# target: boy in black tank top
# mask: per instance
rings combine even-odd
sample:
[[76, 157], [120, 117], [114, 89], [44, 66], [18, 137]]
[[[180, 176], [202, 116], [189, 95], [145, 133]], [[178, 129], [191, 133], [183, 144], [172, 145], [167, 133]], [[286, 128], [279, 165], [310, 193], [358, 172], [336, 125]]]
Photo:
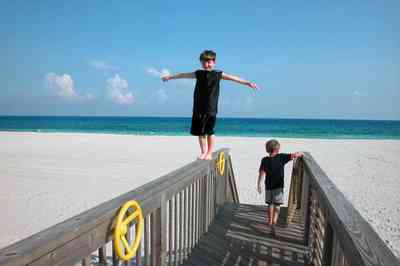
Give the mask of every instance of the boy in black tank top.
[[[266, 150], [269, 155], [263, 158], [260, 165], [259, 170], [259, 175], [257, 181], [257, 191], [261, 194], [261, 182], [265, 177], [265, 202], [269, 205], [268, 214], [268, 220], [267, 224], [272, 226], [276, 224], [279, 215], [280, 205], [283, 204], [284, 173], [284, 167], [286, 163], [293, 159], [303, 156], [302, 152], [288, 153], [279, 153], [280, 148], [280, 144], [277, 140], [273, 139], [266, 142]], [[274, 230], [271, 231], [274, 233]]]
[[201, 152], [199, 159], [211, 160], [213, 150], [215, 143], [214, 129], [216, 121], [216, 117], [218, 110], [218, 103], [221, 79], [233, 81], [248, 86], [252, 89], [256, 90], [258, 89], [256, 84], [242, 79], [238, 77], [226, 74], [220, 70], [214, 70], [216, 57], [216, 53], [210, 50], [206, 50], [200, 55], [200, 59], [203, 69], [188, 73], [181, 73], [174, 75], [169, 75], [162, 77], [163, 82], [173, 79], [180, 79], [185, 78], [192, 79], [196, 79], [196, 83], [194, 91], [193, 112], [191, 128], [190, 133], [195, 136], [198, 136]]

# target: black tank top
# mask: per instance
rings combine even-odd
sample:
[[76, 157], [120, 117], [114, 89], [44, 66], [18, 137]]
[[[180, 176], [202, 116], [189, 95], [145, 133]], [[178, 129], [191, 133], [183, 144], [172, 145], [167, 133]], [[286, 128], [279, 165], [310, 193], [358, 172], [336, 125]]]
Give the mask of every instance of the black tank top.
[[196, 79], [196, 83], [194, 93], [193, 114], [207, 114], [216, 115], [218, 111], [218, 102], [220, 86], [220, 81], [222, 77], [222, 71], [218, 70], [207, 71], [205, 70], [196, 70], [195, 73]]

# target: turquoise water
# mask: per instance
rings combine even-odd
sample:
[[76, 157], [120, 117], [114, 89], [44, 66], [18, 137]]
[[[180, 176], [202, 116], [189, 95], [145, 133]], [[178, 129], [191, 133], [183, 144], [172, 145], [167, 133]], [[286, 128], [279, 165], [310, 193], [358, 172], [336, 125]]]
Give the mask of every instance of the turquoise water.
[[[345, 139], [400, 139], [400, 121], [347, 120], [315, 119], [273, 119], [239, 118], [217, 118], [216, 134], [222, 136], [272, 137], [301, 138], [322, 138]], [[54, 132], [108, 133], [115, 134], [152, 135], [163, 135], [174, 136], [189, 135], [191, 118], [161, 117], [101, 117], [37, 116], [0, 116], [0, 131]]]

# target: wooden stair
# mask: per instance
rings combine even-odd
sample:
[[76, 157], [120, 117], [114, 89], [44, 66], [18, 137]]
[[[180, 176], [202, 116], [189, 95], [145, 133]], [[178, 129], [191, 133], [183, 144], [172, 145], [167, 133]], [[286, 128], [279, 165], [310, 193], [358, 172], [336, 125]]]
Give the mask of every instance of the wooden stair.
[[304, 244], [304, 224], [296, 213], [291, 224], [286, 224], [287, 207], [282, 207], [277, 225], [275, 227], [275, 235], [272, 234], [271, 227], [266, 225], [267, 207], [254, 205], [227, 203], [222, 208], [211, 225], [210, 225], [206, 234], [202, 236], [198, 244], [192, 251], [189, 257], [184, 261], [183, 265], [294, 265], [307, 265], [306, 257], [307, 250]]

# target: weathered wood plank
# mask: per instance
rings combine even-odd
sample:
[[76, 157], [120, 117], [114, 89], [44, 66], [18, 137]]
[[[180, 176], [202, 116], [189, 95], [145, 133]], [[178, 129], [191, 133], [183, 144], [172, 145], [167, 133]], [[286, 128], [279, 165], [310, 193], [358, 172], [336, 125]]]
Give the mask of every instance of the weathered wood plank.
[[91, 256], [89, 256], [82, 259], [82, 266], [90, 266], [91, 264]]
[[107, 266], [107, 259], [106, 250], [106, 246], [102, 245], [104, 246], [101, 246], [98, 250], [99, 264], [102, 266]]
[[168, 220], [168, 226], [169, 230], [168, 231], [169, 235], [168, 238], [169, 242], [168, 249], [168, 259], [169, 265], [171, 265], [173, 250], [174, 252], [173, 241], [173, 208], [173, 199], [171, 198], [168, 202], [169, 209]]
[[183, 261], [186, 257], [187, 255], [187, 251], [188, 233], [188, 188], [186, 187], [183, 191], [183, 196], [184, 200], [183, 204], [184, 214], [183, 213], [184, 219], [183, 217], [184, 223], [184, 227], [183, 225], [184, 230], [183, 235], [184, 235], [183, 240]]
[[193, 240], [193, 185], [192, 183], [189, 187], [188, 194], [188, 253], [190, 254], [191, 252]]
[[195, 230], [194, 245], [196, 245], [198, 241], [199, 235], [199, 182], [201, 181], [197, 180], [195, 184], [195, 220]]
[[185, 255], [185, 243], [186, 225], [186, 220], [185, 222], [186, 216], [186, 204], [185, 194], [185, 190], [184, 188], [181, 192], [181, 217], [180, 215], [181, 223], [181, 228], [180, 226], [181, 232], [181, 236], [180, 240], [181, 246], [181, 263], [184, 259]]
[[[129, 244], [133, 238], [132, 236], [132, 232], [131, 227], [128, 227], [128, 231], [126, 237], [126, 238], [128, 242]], [[123, 261], [123, 264], [126, 266], [130, 266], [131, 264], [131, 259]]]
[[[305, 248], [302, 241], [303, 232], [299, 231], [297, 235], [289, 238], [285, 231], [293, 225], [286, 225], [282, 216], [278, 221], [277, 236], [272, 238], [269, 229], [265, 224], [266, 218], [266, 210], [265, 206], [253, 206], [240, 204], [239, 206], [231, 205], [225, 205], [220, 210], [212, 224], [210, 226], [207, 234], [203, 235], [198, 244], [183, 265], [207, 265], [235, 265], [236, 262], [240, 265], [258, 265], [254, 262], [265, 262], [265, 265], [304, 265]], [[269, 253], [265, 252], [265, 248], [269, 248], [274, 252]], [[292, 254], [289, 256], [282, 256], [282, 254]], [[284, 207], [281, 215], [285, 214]]]
[[185, 223], [184, 218], [185, 218], [184, 214], [185, 210], [184, 203], [184, 190], [181, 190], [180, 195], [180, 213], [179, 218], [180, 222], [179, 233], [179, 238], [180, 248], [179, 252], [180, 256], [179, 255], [180, 262], [183, 261], [184, 257], [184, 237]]
[[112, 242], [112, 260], [113, 266], [119, 266], [120, 262], [119, 264], [119, 260], [115, 250], [114, 247], [115, 243], [114, 245], [114, 239]]
[[[142, 257], [142, 253], [143, 239], [142, 239], [139, 245], [136, 255], [135, 259], [136, 261], [136, 266], [142, 266], [143, 264]], [[136, 226], [135, 230], [137, 231], [138, 230], [138, 226], [136, 223], [135, 228]], [[142, 236], [143, 238], [143, 235]]]
[[152, 265], [157, 265], [155, 266], [161, 265], [161, 247], [162, 243], [161, 230], [161, 208], [160, 208], [156, 210], [156, 211], [152, 213], [151, 226], [151, 236], [152, 234], [151, 243], [151, 257]]
[[227, 170], [225, 170], [225, 175], [224, 173], [225, 179], [229, 182], [227, 182], [229, 189], [227, 189], [228, 192], [230, 196], [231, 201], [236, 202], [234, 203], [239, 203], [239, 196], [235, 179], [235, 177], [232, 165], [231, 157], [229, 153], [227, 153], [226, 158], [228, 158], [227, 162], [226, 160], [226, 165], [225, 167], [229, 169]]
[[150, 265], [150, 252], [149, 248], [150, 236], [150, 230], [149, 219], [150, 221], [149, 215], [146, 215], [144, 218], [144, 255], [145, 265], [148, 266]]
[[160, 216], [157, 230], [159, 230], [160, 238], [159, 242], [160, 246], [160, 250], [158, 255], [159, 257], [160, 263], [158, 263], [162, 266], [166, 266], [167, 256], [167, 245], [168, 237], [167, 233], [168, 219], [168, 213], [167, 206], [168, 202], [164, 195], [161, 199], [161, 205], [159, 214]]
[[177, 193], [174, 197], [174, 251], [175, 253], [174, 257], [175, 265], [177, 265], [178, 259], [179, 242], [178, 238], [179, 222], [179, 218], [178, 220], [179, 215], [178, 200], [178, 195]]

